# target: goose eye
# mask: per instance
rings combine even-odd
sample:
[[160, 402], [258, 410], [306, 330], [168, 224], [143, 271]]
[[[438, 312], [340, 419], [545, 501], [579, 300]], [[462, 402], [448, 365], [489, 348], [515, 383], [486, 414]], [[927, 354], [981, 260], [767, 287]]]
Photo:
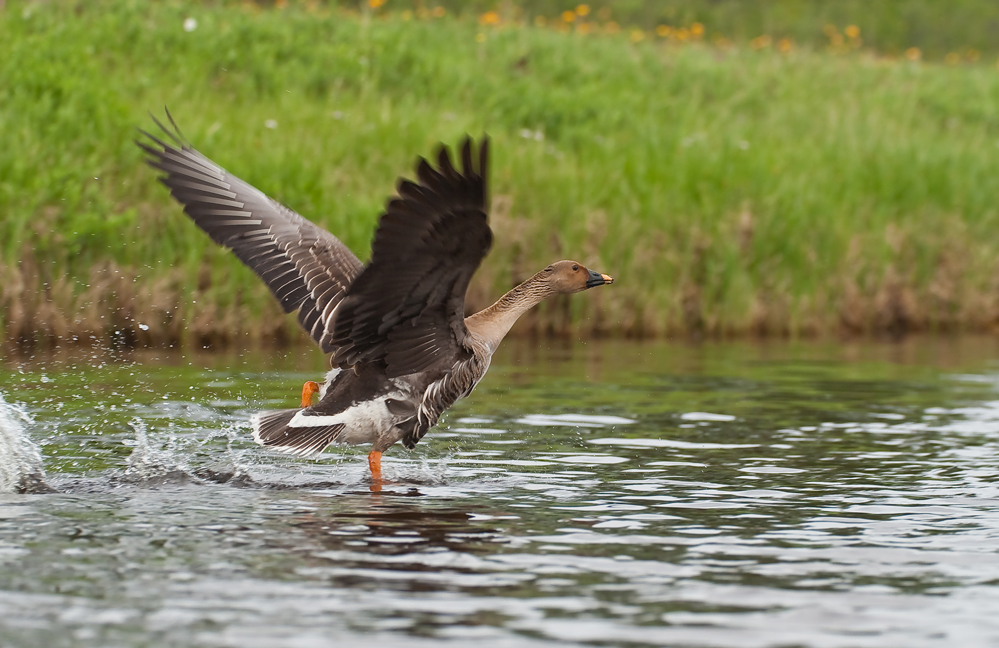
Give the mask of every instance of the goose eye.
[[574, 272], [579, 270], [579, 266], [578, 264], [574, 264], [572, 267], [572, 269]]
[[550, 273], [554, 270], [553, 266], [548, 266], [545, 270], [545, 272]]

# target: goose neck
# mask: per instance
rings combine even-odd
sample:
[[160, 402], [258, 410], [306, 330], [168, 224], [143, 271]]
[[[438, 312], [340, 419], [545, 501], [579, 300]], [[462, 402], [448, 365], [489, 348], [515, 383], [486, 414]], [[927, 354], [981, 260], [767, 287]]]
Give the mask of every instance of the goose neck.
[[519, 317], [545, 299], [554, 294], [549, 286], [536, 275], [506, 293], [492, 305], [466, 319], [466, 326], [487, 344], [490, 354], [495, 351], [499, 344], [512, 327]]

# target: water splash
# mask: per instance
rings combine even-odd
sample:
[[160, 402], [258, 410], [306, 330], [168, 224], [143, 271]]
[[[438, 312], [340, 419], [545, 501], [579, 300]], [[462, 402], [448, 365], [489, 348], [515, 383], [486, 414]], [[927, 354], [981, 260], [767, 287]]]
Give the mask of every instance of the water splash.
[[250, 474], [252, 462], [244, 461], [245, 450], [236, 450], [232, 444], [240, 439], [239, 426], [225, 424], [218, 429], [211, 431], [199, 444], [205, 446], [215, 439], [222, 438], [226, 440], [226, 450], [224, 456], [218, 458], [211, 464], [194, 472], [200, 478], [219, 483], [229, 483], [233, 485], [249, 485], [253, 483], [253, 479]]
[[0, 493], [37, 493], [54, 491], [45, 481], [45, 476], [41, 454], [37, 446], [28, 438], [24, 426], [33, 422], [22, 406], [8, 404], [0, 393]]
[[149, 444], [146, 423], [141, 419], [137, 417], [128, 422], [135, 432], [134, 448], [126, 461], [125, 477], [130, 480], [147, 484], [154, 483], [168, 483], [185, 482], [189, 480], [191, 476], [185, 467], [175, 461], [170, 453], [155, 449]]

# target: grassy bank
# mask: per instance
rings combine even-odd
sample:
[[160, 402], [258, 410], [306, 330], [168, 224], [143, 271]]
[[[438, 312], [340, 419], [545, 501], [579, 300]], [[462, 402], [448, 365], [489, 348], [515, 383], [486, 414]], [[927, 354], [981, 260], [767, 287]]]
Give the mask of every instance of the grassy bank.
[[869, 332], [951, 328], [989, 329], [999, 320], [999, 191], [999, 73], [994, 64], [952, 67], [850, 54], [728, 47], [647, 39], [634, 43], [628, 33], [586, 35], [531, 27], [490, 27], [473, 20], [289, 8], [283, 10], [137, 2], [13, 4], [0, 14], [0, 198], [0, 322], [6, 339], [45, 342], [61, 339], [119, 339], [129, 343], [212, 343], [301, 339], [256, 278], [187, 221], [131, 143], [135, 126], [150, 126], [147, 111], [167, 104], [194, 145], [225, 167], [332, 231], [365, 259], [374, 223], [397, 175], [410, 173], [415, 154], [429, 154], [438, 140], [455, 143], [463, 133], [489, 132], [495, 142], [492, 175], [494, 249], [470, 291], [476, 308], [554, 258], [572, 257], [619, 277], [615, 287], [548, 305], [525, 321], [520, 332], [581, 330], [634, 335]]
[[871, 48], [883, 55], [902, 56], [909, 50], [929, 60], [945, 60], [954, 65], [962, 60], [994, 59], [999, 52], [999, 5], [992, 0], [785, 0], [604, 0], [586, 3], [546, 0], [351, 0], [342, 4], [358, 8], [377, 6], [380, 11], [430, 11], [437, 5], [456, 15], [489, 19], [491, 10], [502, 20], [524, 20], [577, 31], [644, 30], [646, 37], [679, 40], [700, 38], [709, 42], [726, 41], [742, 44], [775, 45], [786, 38], [790, 44], [834, 51], [859, 47]]

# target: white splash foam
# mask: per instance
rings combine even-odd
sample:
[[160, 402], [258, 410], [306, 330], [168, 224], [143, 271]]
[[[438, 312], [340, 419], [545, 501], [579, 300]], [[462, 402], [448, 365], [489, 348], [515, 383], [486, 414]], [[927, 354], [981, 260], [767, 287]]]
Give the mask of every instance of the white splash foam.
[[50, 490], [44, 484], [45, 476], [41, 454], [38, 448], [28, 437], [25, 431], [25, 425], [34, 422], [22, 406], [7, 404], [0, 393], [0, 493], [13, 493], [38, 490]]

